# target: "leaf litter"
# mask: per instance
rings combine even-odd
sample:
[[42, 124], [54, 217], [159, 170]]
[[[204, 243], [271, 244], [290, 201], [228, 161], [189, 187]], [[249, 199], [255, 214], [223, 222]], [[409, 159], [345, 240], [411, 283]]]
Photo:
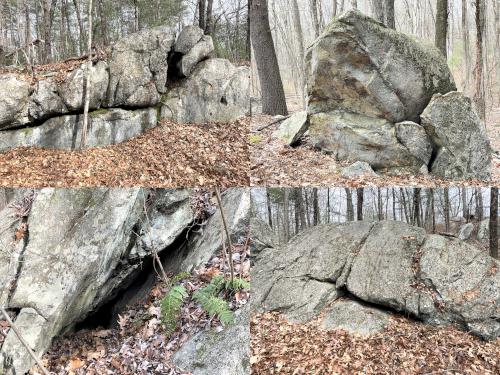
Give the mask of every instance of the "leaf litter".
[[273, 312], [253, 315], [251, 322], [251, 356], [252, 374], [291, 374], [295, 375], [310, 374], [324, 375], [347, 374], [479, 374], [483, 375], [500, 373], [500, 340], [485, 342], [453, 326], [437, 327], [414, 321], [399, 315], [393, 316], [388, 327], [382, 332], [366, 337], [353, 334], [341, 329], [328, 331], [321, 328], [320, 317], [306, 324], [296, 324], [289, 322], [281, 313]]
[[165, 188], [205, 186], [217, 186], [224, 187], [249, 185], [249, 160], [246, 136], [250, 119], [247, 117], [228, 123], [179, 124], [163, 119], [159, 125], [143, 134], [119, 144], [71, 151], [25, 147], [13, 149], [0, 154], [0, 186], [37, 188], [49, 186], [54, 187], [92, 187], [97, 186], [120, 187], [131, 187], [135, 186]]

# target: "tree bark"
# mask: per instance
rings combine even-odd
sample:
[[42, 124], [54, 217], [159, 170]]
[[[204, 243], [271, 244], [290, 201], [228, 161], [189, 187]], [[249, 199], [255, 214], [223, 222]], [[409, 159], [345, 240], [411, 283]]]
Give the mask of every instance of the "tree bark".
[[90, 77], [92, 65], [92, 11], [93, 1], [89, 0], [88, 17], [88, 35], [87, 39], [88, 43], [87, 47], [88, 49], [88, 59], [85, 74], [86, 72], [85, 81], [85, 94], [84, 96], [85, 100], [84, 105], [83, 120], [83, 124], [81, 136], [80, 149], [86, 148], [88, 127], [89, 116], [88, 116], [90, 100]]
[[304, 109], [306, 104], [305, 101], [306, 92], [305, 91], [306, 87], [305, 72], [305, 62], [304, 55], [305, 45], [302, 27], [301, 20], [301, 16], [299, 10], [298, 4], [298, 0], [292, 0], [291, 7], [292, 5], [292, 15], [294, 26], [295, 31], [297, 35], [297, 41], [299, 46], [298, 51], [299, 55], [300, 65], [302, 69], [299, 73], [300, 74], [301, 84], [302, 104]]
[[205, 35], [212, 35], [213, 29], [213, 0], [207, 0], [206, 15]]
[[448, 22], [448, 0], [437, 0], [437, 9], [435, 31], [435, 45], [441, 52], [447, 58], [447, 44]]
[[373, 16], [373, 18], [382, 23], [385, 23], [384, 6], [384, 1], [386, 0], [371, 0], [371, 4]]
[[419, 188], [414, 188], [413, 202], [414, 210], [413, 214], [414, 212], [413, 224], [418, 226], [421, 227], [422, 225], [421, 221], [420, 212], [421, 196], [420, 198], [421, 189]]
[[476, 219], [481, 222], [484, 216], [483, 201], [482, 192], [481, 188], [476, 188]]
[[314, 226], [316, 226], [320, 224], [320, 212], [319, 205], [318, 192], [318, 188], [313, 188], [313, 222]]
[[333, 0], [332, 3], [332, 14], [334, 18], [337, 14], [337, 0]]
[[354, 9], [357, 9], [358, 7], [358, 5], [357, 0], [351, 0], [351, 4]]
[[390, 28], [395, 29], [395, 9], [394, 0], [385, 0], [385, 7], [384, 5], [385, 11], [385, 22], [386, 26]]
[[261, 89], [262, 97], [262, 113], [272, 115], [286, 115], [288, 114], [285, 96], [279, 68], [269, 22], [267, 0], [251, 0], [251, 37], [255, 60], [257, 67]]
[[267, 207], [268, 219], [268, 223], [271, 228], [273, 228], [272, 211], [271, 205], [271, 201], [270, 194], [268, 189], [266, 189], [266, 199]]
[[475, 14], [476, 26], [476, 64], [474, 69], [475, 83], [474, 101], [475, 103], [480, 117], [484, 122], [485, 116], [485, 99], [484, 88], [483, 65], [484, 58], [483, 51], [484, 22], [485, 15], [484, 14], [484, 0], [476, 0], [476, 10]]
[[315, 38], [319, 36], [320, 29], [318, 17], [318, 7], [317, 0], [309, 0], [310, 2], [310, 7], [312, 20]]
[[471, 71], [469, 41], [469, 33], [467, 17], [467, 0], [462, 0], [462, 37], [463, 45], [464, 49], [465, 75], [464, 89], [467, 88], [470, 82], [470, 75]]
[[363, 213], [364, 193], [364, 188], [357, 188], [357, 219], [358, 221], [362, 221], [363, 219]]
[[85, 42], [84, 43], [85, 34], [83, 26], [83, 22], [81, 16], [80, 9], [79, 9], [77, 0], [73, 0], [73, 2], [78, 23], [79, 29], [79, 54], [83, 54]]
[[354, 209], [353, 205], [352, 194], [351, 189], [347, 188], [345, 188], [345, 190], [347, 198], [347, 221], [354, 221]]
[[199, 20], [198, 24], [201, 29], [204, 30], [205, 30], [206, 26], [205, 16], [206, 10], [206, 0], [198, 0], [198, 14]]
[[490, 254], [494, 259], [499, 259], [498, 244], [498, 187], [492, 187], [491, 189], [490, 196], [491, 200], [490, 205], [489, 234], [490, 234]]
[[450, 229], [450, 205], [449, 194], [449, 190], [448, 188], [444, 188], [443, 190], [444, 194], [444, 205], [443, 209], [445, 221], [445, 230], [448, 234], [449, 233]]
[[290, 190], [286, 187], [283, 192], [283, 199], [284, 211], [283, 209], [284, 217], [284, 233], [285, 243], [289, 242], [290, 237], [290, 233], [289, 212], [289, 194]]

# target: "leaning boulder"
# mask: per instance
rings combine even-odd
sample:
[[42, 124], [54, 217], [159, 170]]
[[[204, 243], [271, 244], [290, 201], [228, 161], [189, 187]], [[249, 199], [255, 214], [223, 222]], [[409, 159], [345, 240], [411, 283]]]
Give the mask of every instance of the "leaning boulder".
[[179, 123], [203, 123], [209, 121], [228, 122], [245, 115], [249, 108], [249, 67], [236, 67], [227, 60], [215, 58], [206, 60], [198, 64], [190, 76], [166, 94], [162, 101], [161, 116]]
[[389, 28], [357, 11], [349, 11], [334, 20], [308, 50], [306, 57], [309, 103], [308, 112], [313, 113], [340, 110], [362, 114], [369, 116], [383, 118], [393, 123], [407, 120], [418, 121], [420, 114], [428, 104], [433, 94], [438, 93], [444, 94], [456, 89], [452, 75], [442, 54], [432, 45], [417, 41], [413, 38]]
[[9, 74], [4, 76], [0, 77], [0, 129], [6, 129], [21, 126], [29, 122], [28, 113], [29, 96], [31, 92], [29, 80], [13, 74]]
[[396, 132], [396, 136], [399, 142], [415, 157], [422, 161], [426, 167], [430, 163], [433, 150], [433, 146], [424, 128], [420, 125], [411, 121], [406, 121], [395, 124]]
[[282, 140], [287, 144], [292, 146], [292, 145], [296, 144], [305, 133], [308, 128], [307, 111], [301, 111], [294, 114], [290, 117], [282, 122], [277, 130], [272, 134], [276, 137]]
[[[153, 195], [142, 189], [44, 189], [37, 192], [27, 219], [29, 241], [25, 239], [16, 240], [12, 234], [8, 244], [17, 254], [0, 253], [0, 264], [2, 269], [15, 269], [9, 275], [5, 285], [10, 286], [0, 290], [0, 303], [3, 308], [19, 310], [15, 323], [39, 356], [46, 351], [54, 337], [69, 330], [110, 299], [141, 268], [142, 262], [152, 257], [153, 250], [160, 252], [176, 240], [175, 233], [181, 233], [191, 222], [193, 217], [190, 208], [189, 196], [184, 190], [156, 191]], [[4, 359], [5, 370], [18, 374], [27, 372], [34, 363], [24, 347], [20, 345], [14, 332], [10, 330], [0, 350]], [[136, 246], [141, 246], [143, 256], [137, 260]], [[167, 223], [169, 229], [158, 233], [158, 229]]]
[[458, 238], [462, 240], [466, 240], [470, 239], [471, 236], [474, 229], [474, 224], [472, 223], [468, 223], [466, 224], [460, 228], [458, 235]]
[[459, 92], [451, 92], [445, 95], [436, 94], [431, 101], [421, 116], [422, 123], [433, 143], [438, 150], [437, 155], [431, 167], [432, 173], [445, 178], [454, 179], [466, 179], [470, 178], [483, 179], [490, 179], [491, 149], [485, 126], [474, 109], [471, 100]]
[[182, 76], [187, 77], [191, 74], [195, 66], [201, 61], [209, 57], [214, 50], [213, 40], [210, 35], [205, 35], [202, 29], [196, 26], [186, 26], [181, 32], [178, 37], [175, 44], [175, 52], [181, 54], [180, 60], [177, 64], [177, 68]]

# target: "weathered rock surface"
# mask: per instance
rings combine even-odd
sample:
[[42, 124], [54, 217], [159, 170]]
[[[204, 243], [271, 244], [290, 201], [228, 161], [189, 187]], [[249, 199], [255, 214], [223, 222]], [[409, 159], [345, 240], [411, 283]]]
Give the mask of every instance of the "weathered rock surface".
[[313, 114], [309, 116], [309, 133], [311, 140], [316, 147], [334, 155], [338, 160], [360, 161], [369, 163], [374, 169], [395, 168], [407, 169], [414, 172], [418, 171], [424, 162], [415, 156], [404, 146], [397, 139], [394, 125], [383, 118], [376, 118], [345, 111], [333, 111]]
[[389, 28], [357, 11], [350, 11], [335, 19], [307, 51], [306, 59], [309, 101], [309, 113], [328, 112], [334, 110], [341, 110], [363, 114], [367, 116], [383, 118], [393, 123], [406, 120], [417, 121], [434, 93], [446, 93], [456, 89], [452, 76], [445, 59], [434, 46], [422, 43], [410, 37]]
[[278, 239], [268, 224], [259, 218], [255, 216], [251, 216], [250, 221], [250, 230], [252, 234], [250, 246], [251, 254], [253, 257], [259, 254], [263, 249], [268, 248], [274, 248], [278, 243]]
[[370, 176], [376, 177], [378, 176], [373, 170], [369, 164], [365, 162], [357, 161], [351, 165], [342, 169], [341, 175], [344, 177]]
[[472, 223], [468, 223], [466, 224], [460, 228], [460, 230], [458, 234], [458, 238], [461, 240], [465, 240], [470, 239], [471, 236], [474, 229], [474, 224]]
[[[101, 61], [94, 61], [90, 71], [90, 87], [89, 107], [91, 112], [105, 108], [120, 116], [111, 115], [110, 119], [100, 117], [99, 130], [89, 135], [90, 146], [101, 146], [119, 142], [141, 133], [155, 125], [159, 116], [152, 123], [152, 116], [130, 116], [131, 126], [125, 126], [127, 119], [123, 111], [144, 110], [161, 112], [167, 118], [180, 122], [198, 122], [215, 121], [228, 122], [246, 114], [249, 109], [249, 69], [245, 67], [235, 67], [227, 60], [210, 58], [214, 49], [212, 38], [204, 35], [201, 29], [191, 26], [184, 29], [176, 40], [175, 29], [164, 25], [132, 34], [117, 41], [108, 57]], [[31, 84], [31, 77], [19, 74], [0, 74], [0, 139], [4, 129], [14, 131], [3, 137], [1, 149], [5, 150], [18, 146], [33, 146], [59, 148], [74, 148], [74, 138], [81, 127], [78, 123], [84, 107], [84, 77], [86, 72], [85, 63], [68, 73], [60, 72], [55, 78], [52, 74]], [[165, 102], [164, 110], [160, 111], [161, 102]], [[121, 117], [122, 123], [117, 124], [116, 117]]]
[[500, 335], [500, 263], [481, 250], [459, 240], [437, 235], [427, 235], [422, 228], [413, 227], [401, 222], [384, 221], [375, 223], [360, 222], [326, 225], [311, 228], [294, 237], [285, 247], [263, 250], [257, 258], [252, 272], [253, 304], [258, 311], [282, 311], [293, 321], [309, 321], [327, 305], [346, 292], [364, 301], [397, 311], [403, 312], [428, 323], [437, 324], [457, 323], [474, 334], [487, 339], [494, 339]]
[[297, 143], [307, 130], [308, 128], [307, 111], [301, 111], [294, 114], [289, 118], [282, 122], [277, 130], [272, 134], [276, 137], [282, 140], [289, 145], [293, 145]]
[[429, 165], [432, 156], [433, 146], [424, 128], [419, 124], [409, 121], [406, 121], [395, 124], [396, 130], [396, 136], [399, 142], [415, 157], [422, 161], [425, 165]]
[[236, 67], [226, 60], [215, 58], [203, 61], [199, 63], [188, 78], [182, 81], [175, 87], [167, 93], [162, 103], [161, 116], [169, 119], [178, 123], [203, 123], [209, 121], [228, 122], [245, 115], [249, 109], [249, 67]]
[[[489, 228], [489, 218], [488, 218], [481, 221], [478, 226], [477, 237], [476, 237], [478, 241], [481, 241], [485, 242], [489, 241], [489, 237], [490, 233]], [[498, 234], [500, 238], [500, 225], [498, 228]]]
[[471, 100], [459, 92], [451, 92], [445, 95], [435, 95], [421, 116], [422, 123], [433, 143], [439, 149], [431, 170], [433, 174], [450, 179], [466, 179], [470, 178], [489, 179], [490, 175], [491, 155], [491, 149], [485, 126], [482, 122], [472, 106]]
[[[200, 233], [191, 237], [183, 251], [176, 254], [169, 259], [166, 268], [189, 272], [200, 265], [208, 261], [211, 256], [222, 249], [222, 240], [221, 231], [224, 229], [221, 215], [219, 209], [212, 215], [205, 226], [200, 229]], [[248, 234], [250, 215], [250, 193], [249, 189], [243, 188], [232, 188], [225, 191], [222, 195], [222, 203], [226, 220], [233, 244], [235, 244], [245, 240]]]
[[390, 314], [381, 310], [363, 304], [357, 301], [346, 299], [341, 299], [334, 302], [332, 306], [327, 311], [321, 323], [323, 328], [332, 330], [339, 329], [343, 329], [349, 332], [363, 336], [368, 336], [383, 331], [386, 326], [390, 323]]
[[[130, 110], [118, 109], [100, 110], [89, 113], [89, 125], [87, 139], [87, 147], [102, 146], [119, 143], [141, 134], [157, 125], [157, 111], [154, 107], [144, 109]], [[41, 126], [10, 130], [0, 132], [0, 151], [22, 146], [26, 147], [33, 146], [54, 149], [77, 149], [80, 144], [81, 133], [83, 125], [83, 115], [66, 115], [49, 119]]]
[[190, 338], [173, 357], [173, 362], [179, 367], [190, 372], [194, 375], [210, 375], [214, 374], [227, 375], [250, 375], [250, 334], [249, 319], [250, 311], [249, 306], [245, 306], [237, 312], [238, 314], [233, 325], [226, 327], [223, 331], [218, 333], [211, 331], [203, 331]]
[[[59, 189], [44, 189], [37, 192], [27, 220], [29, 231], [25, 240], [14, 241], [11, 231], [9, 243], [4, 236], [8, 252], [0, 252], [0, 268], [9, 270], [5, 284], [9, 287], [0, 289], [0, 303], [4, 308], [21, 310], [15, 322], [38, 354], [45, 352], [55, 336], [68, 330], [109, 299], [141, 265], [138, 255], [145, 259], [151, 256], [153, 247], [159, 252], [168, 247], [193, 220], [188, 193], [182, 190], [165, 191], [159, 190], [152, 195], [141, 189], [90, 189], [71, 190]], [[31, 357], [20, 344], [11, 329], [0, 351], [5, 358], [4, 366], [13, 359], [15, 373], [25, 373], [32, 365]], [[148, 224], [144, 211], [146, 198], [149, 220]]]

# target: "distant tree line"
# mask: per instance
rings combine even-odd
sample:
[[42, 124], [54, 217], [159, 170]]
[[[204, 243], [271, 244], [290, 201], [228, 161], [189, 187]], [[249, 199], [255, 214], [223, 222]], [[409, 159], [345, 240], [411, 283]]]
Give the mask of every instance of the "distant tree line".
[[93, 23], [92, 28], [93, 48], [101, 48], [107, 46], [124, 36], [142, 29], [163, 25], [169, 25], [179, 30], [185, 25], [194, 23], [201, 26], [207, 34], [212, 35], [218, 56], [237, 61], [249, 61], [248, 0], [222, 0], [214, 4], [213, 0], [125, 0], [121, 1], [103, 0], [95, 0], [91, 2], [87, 0], [1, 0], [0, 5], [0, 65], [25, 64], [39, 64], [59, 61], [69, 57], [84, 55], [87, 51], [89, 3], [92, 4]]
[[292, 236], [307, 228], [321, 224], [365, 220], [379, 221], [384, 220], [392, 220], [401, 221], [424, 228], [430, 233], [442, 233], [456, 235], [461, 226], [470, 222], [478, 223], [489, 218], [490, 234], [490, 251], [492, 256], [498, 258], [498, 237], [496, 236], [498, 223], [498, 188], [466, 188], [462, 187], [438, 188], [360, 188], [356, 189], [344, 188], [278, 188], [254, 189], [253, 199], [255, 214], [270, 225], [282, 242], [286, 243]]

